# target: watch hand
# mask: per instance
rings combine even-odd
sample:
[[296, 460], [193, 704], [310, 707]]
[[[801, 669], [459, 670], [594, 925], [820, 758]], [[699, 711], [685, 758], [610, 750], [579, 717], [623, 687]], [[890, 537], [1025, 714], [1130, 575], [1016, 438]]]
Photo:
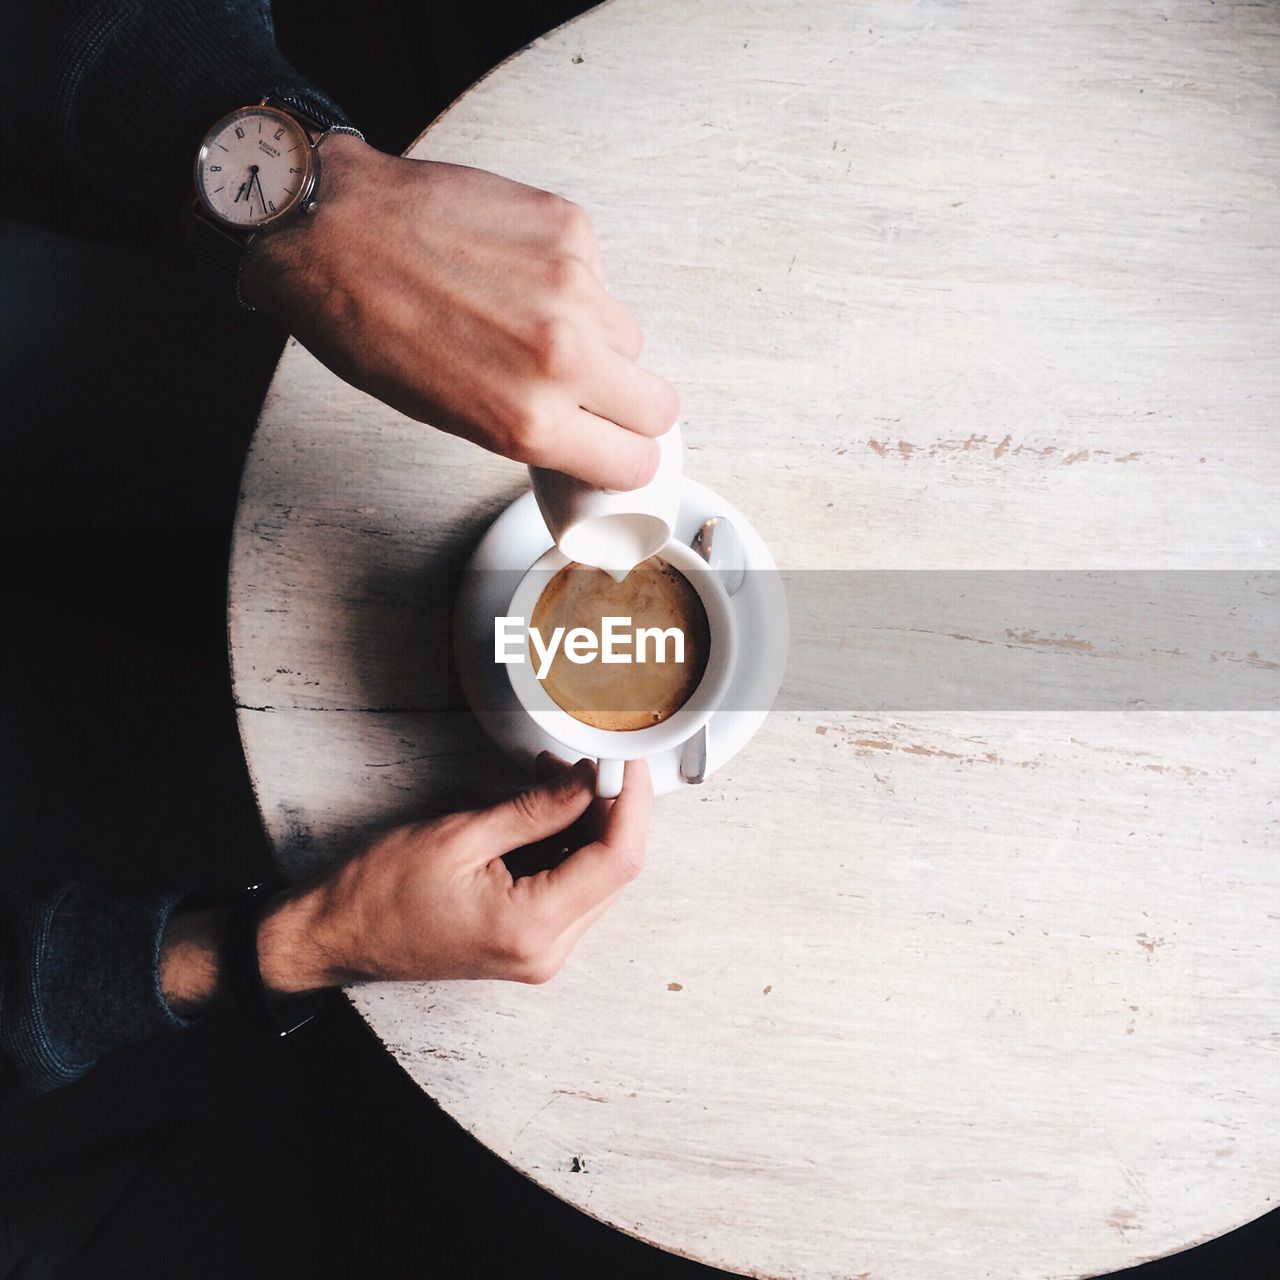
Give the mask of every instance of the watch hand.
[[264, 218], [268, 212], [266, 199], [262, 189], [259, 173], [257, 164], [251, 167], [252, 180], [257, 183], [259, 197], [262, 205], [262, 211]]

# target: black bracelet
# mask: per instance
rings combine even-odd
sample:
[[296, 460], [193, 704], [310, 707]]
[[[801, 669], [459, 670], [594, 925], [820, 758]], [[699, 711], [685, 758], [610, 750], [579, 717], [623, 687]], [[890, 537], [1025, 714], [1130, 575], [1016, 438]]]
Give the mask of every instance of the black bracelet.
[[231, 908], [227, 923], [223, 952], [227, 981], [233, 1004], [244, 1019], [255, 1031], [268, 1036], [286, 1036], [312, 1019], [322, 1006], [325, 996], [324, 992], [295, 996], [271, 996], [261, 976], [258, 953], [258, 928], [264, 908], [274, 890], [266, 885], [252, 885]]

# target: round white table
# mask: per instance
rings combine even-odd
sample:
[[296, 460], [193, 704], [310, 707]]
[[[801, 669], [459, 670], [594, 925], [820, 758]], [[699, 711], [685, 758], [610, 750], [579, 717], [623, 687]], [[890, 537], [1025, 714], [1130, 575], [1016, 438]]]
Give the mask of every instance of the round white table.
[[[1280, 1192], [1280, 725], [1275, 712], [855, 714], [778, 709], [746, 750], [706, 784], [659, 802], [646, 870], [546, 987], [479, 983], [367, 986], [349, 997], [404, 1069], [466, 1129], [519, 1170], [590, 1214], [666, 1249], [751, 1275], [933, 1280], [940, 1276], [1064, 1277], [1099, 1274], [1186, 1247], [1263, 1214]], [[527, 48], [477, 85], [423, 135], [411, 154], [479, 166], [581, 201], [595, 220], [611, 290], [632, 306], [649, 336], [645, 361], [681, 388], [690, 472], [748, 513], [783, 569], [1280, 569], [1280, 8], [1246, 3], [947, 3], [613, 0]], [[527, 485], [525, 470], [404, 418], [343, 384], [290, 342], [269, 393], [246, 468], [231, 567], [230, 632], [241, 733], [265, 821], [286, 871], [297, 876], [344, 852], [373, 823], [497, 795], [514, 777], [465, 709], [447, 661], [451, 578], [488, 522]], [[1069, 662], [1088, 638], [1031, 636], [1049, 661]], [[1280, 671], [1280, 643], [1221, 659]]]

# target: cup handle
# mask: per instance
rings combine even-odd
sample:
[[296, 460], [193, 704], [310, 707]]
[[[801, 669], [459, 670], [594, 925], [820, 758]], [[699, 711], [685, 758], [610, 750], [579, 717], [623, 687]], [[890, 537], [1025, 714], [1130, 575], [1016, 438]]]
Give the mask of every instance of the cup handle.
[[602, 758], [598, 760], [596, 795], [605, 798], [616, 798], [623, 788], [624, 768], [624, 761], [620, 760]]

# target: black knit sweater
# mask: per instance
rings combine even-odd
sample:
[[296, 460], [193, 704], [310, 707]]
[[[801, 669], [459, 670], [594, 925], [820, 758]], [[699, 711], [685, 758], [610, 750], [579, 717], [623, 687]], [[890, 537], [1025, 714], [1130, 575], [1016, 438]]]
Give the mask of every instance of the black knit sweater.
[[[105, 212], [176, 228], [191, 194], [192, 162], [202, 136], [217, 117], [272, 92], [311, 97], [337, 113], [337, 107], [288, 63], [277, 50], [266, 0], [196, 0], [162, 3], [139, 0], [44, 0], [38, 21], [3, 91], [5, 159], [24, 158], [75, 182]], [[77, 1078], [110, 1048], [185, 1024], [169, 1008], [158, 985], [157, 966], [161, 938], [176, 897], [114, 898], [73, 886], [41, 902], [0, 891], [0, 1094], [40, 1091]]]
[[193, 157], [205, 132], [222, 114], [274, 92], [313, 98], [340, 116], [338, 106], [294, 69], [277, 49], [268, 0], [185, 0], [160, 4], [152, 0], [65, 0], [46, 8], [39, 40], [39, 99], [18, 102], [13, 123], [19, 147], [80, 181], [97, 199], [126, 212], [152, 211], [171, 218], [190, 194]]

